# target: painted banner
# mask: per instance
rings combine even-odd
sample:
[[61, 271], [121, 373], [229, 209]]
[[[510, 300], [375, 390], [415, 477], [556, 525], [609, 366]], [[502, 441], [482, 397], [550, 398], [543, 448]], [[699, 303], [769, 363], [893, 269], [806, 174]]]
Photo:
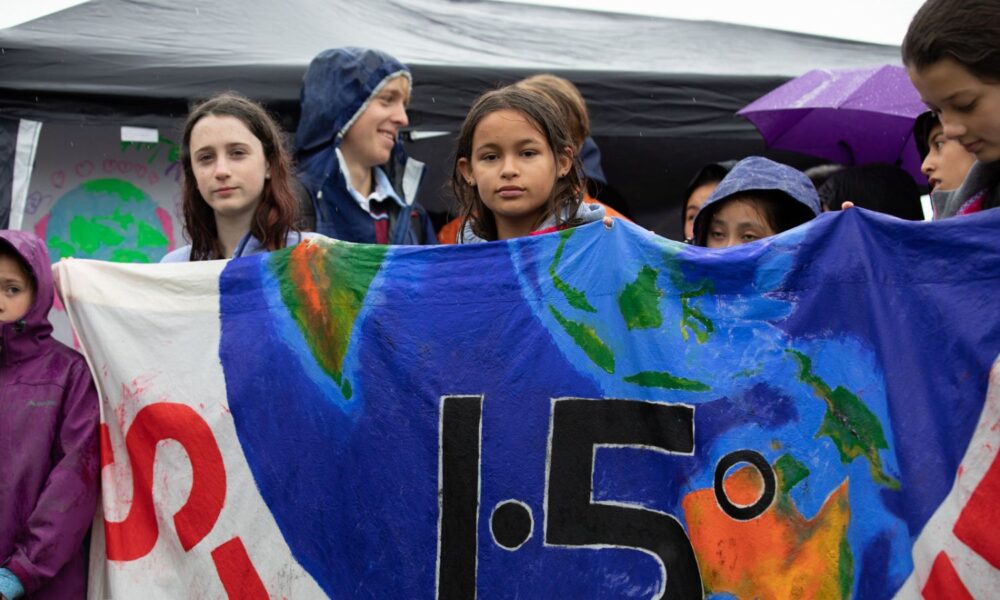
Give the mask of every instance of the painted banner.
[[1000, 461], [1000, 369], [989, 375], [1000, 348], [1000, 210], [937, 223], [910, 223], [852, 208], [758, 243], [720, 251], [684, 246], [622, 222], [491, 244], [456, 247], [379, 247], [317, 239], [279, 252], [230, 261], [161, 265], [125, 265], [86, 260], [63, 261], [54, 268], [68, 309], [102, 396], [103, 497], [92, 548], [91, 598], [100, 598], [666, 598], [988, 598], [1000, 587]]

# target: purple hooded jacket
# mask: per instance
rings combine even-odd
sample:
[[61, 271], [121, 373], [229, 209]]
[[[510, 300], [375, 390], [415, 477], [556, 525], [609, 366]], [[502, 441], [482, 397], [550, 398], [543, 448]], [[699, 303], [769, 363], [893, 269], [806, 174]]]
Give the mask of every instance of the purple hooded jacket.
[[85, 599], [88, 564], [83, 542], [94, 517], [99, 486], [98, 397], [83, 356], [50, 337], [52, 328], [47, 317], [53, 302], [53, 282], [47, 250], [41, 240], [28, 232], [0, 230], [0, 242], [10, 244], [31, 265], [37, 286], [34, 302], [22, 320], [0, 324], [0, 504], [0, 566], [12, 572], [20, 581], [28, 599]]

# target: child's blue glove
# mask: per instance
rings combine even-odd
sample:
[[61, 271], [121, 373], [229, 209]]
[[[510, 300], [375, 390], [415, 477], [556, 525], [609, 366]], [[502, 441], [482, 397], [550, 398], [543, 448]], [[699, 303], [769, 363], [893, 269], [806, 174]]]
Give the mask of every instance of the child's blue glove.
[[9, 570], [4, 568], [0, 568], [0, 599], [5, 600], [15, 600], [24, 594], [24, 589], [18, 578]]

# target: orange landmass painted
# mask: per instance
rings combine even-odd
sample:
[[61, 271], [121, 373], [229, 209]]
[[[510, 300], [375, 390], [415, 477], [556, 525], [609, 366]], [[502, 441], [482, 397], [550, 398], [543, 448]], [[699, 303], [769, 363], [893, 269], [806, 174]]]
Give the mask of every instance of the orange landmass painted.
[[[788, 497], [779, 496], [761, 516], [749, 521], [738, 521], [725, 514], [718, 504], [713, 489], [698, 490], [687, 495], [682, 503], [689, 534], [698, 562], [706, 593], [730, 593], [738, 598], [781, 599], [838, 598], [842, 596], [840, 581], [841, 545], [846, 535], [850, 516], [847, 479], [830, 495], [817, 515], [811, 520], [806, 520]], [[726, 479], [724, 486], [731, 501], [738, 504], [750, 504], [760, 497], [764, 485], [759, 474], [753, 467], [743, 467]]]

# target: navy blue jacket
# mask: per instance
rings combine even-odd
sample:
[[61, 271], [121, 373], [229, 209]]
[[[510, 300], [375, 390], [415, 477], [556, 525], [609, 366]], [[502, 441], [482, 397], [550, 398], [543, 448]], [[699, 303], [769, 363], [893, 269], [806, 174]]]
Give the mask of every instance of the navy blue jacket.
[[[313, 59], [304, 77], [301, 95], [301, 117], [294, 144], [300, 179], [312, 197], [316, 211], [316, 231], [329, 237], [358, 243], [375, 243], [375, 221], [352, 197], [340, 167], [336, 151], [349, 127], [388, 80], [401, 75], [410, 78], [408, 67], [381, 51], [357, 48], [340, 48], [323, 51]], [[424, 169], [423, 164], [407, 157], [401, 140], [397, 139], [390, 161], [382, 167], [405, 206], [391, 206], [389, 241], [393, 244], [432, 244], [437, 242], [432, 224], [425, 210], [415, 200]]]

